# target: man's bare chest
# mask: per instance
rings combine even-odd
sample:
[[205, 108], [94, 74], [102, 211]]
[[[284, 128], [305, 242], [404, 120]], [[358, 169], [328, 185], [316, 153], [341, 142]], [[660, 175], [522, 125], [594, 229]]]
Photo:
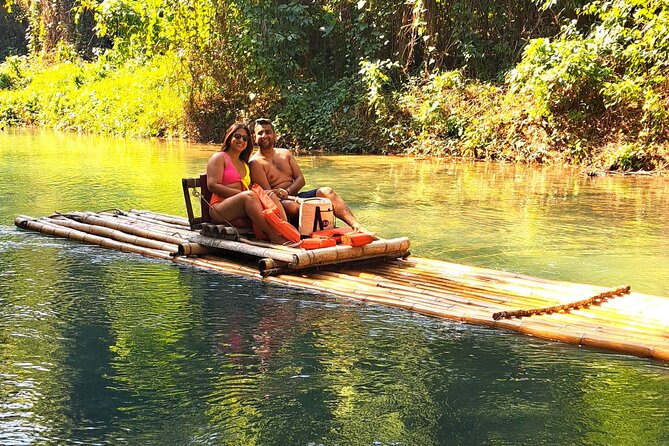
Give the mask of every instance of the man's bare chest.
[[270, 180], [273, 178], [277, 179], [281, 178], [292, 177], [291, 173], [291, 169], [289, 164], [286, 160], [280, 159], [270, 159], [267, 165], [267, 175]]

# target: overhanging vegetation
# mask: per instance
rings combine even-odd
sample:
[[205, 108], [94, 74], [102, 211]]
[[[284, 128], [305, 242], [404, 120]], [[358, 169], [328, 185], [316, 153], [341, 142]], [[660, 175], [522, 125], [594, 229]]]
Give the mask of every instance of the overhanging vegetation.
[[0, 68], [0, 125], [40, 124], [59, 128], [137, 136], [175, 136], [215, 142], [230, 121], [265, 116], [273, 117], [291, 147], [353, 153], [398, 153], [536, 162], [560, 162], [587, 165], [594, 169], [663, 170], [669, 165], [669, 0], [544, 1], [514, 0], [510, 2], [450, 1], [267, 1], [242, 2], [143, 0], [72, 0], [49, 2], [9, 0], [0, 25], [16, 35], [17, 29], [26, 32], [27, 49], [5, 47], [0, 54], [7, 56]]

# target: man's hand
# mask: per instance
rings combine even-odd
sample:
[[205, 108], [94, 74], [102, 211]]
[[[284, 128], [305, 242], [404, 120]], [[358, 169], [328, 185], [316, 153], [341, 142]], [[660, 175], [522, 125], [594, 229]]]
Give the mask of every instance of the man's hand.
[[282, 188], [271, 189], [276, 194], [279, 199], [282, 199], [288, 196], [289, 194], [287, 190]]

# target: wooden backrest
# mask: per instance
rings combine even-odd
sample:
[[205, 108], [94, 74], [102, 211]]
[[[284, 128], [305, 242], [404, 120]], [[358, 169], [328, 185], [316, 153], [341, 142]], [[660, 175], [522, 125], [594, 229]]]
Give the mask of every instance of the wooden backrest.
[[[207, 174], [201, 174], [199, 178], [182, 178], [182, 186], [188, 218], [191, 230], [197, 230], [201, 229], [203, 223], [211, 223], [211, 218], [209, 212], [209, 203], [211, 200], [211, 193], [207, 187]], [[200, 217], [195, 217], [193, 207], [191, 200], [191, 189], [199, 189], [200, 197], [199, 196], [200, 209]]]

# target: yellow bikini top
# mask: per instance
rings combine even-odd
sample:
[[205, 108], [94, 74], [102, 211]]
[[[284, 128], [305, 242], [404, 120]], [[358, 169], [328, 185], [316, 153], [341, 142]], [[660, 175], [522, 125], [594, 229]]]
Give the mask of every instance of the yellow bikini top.
[[248, 164], [244, 162], [245, 174], [241, 179], [242, 184], [244, 185], [246, 189], [250, 189], [251, 183], [250, 170]]

